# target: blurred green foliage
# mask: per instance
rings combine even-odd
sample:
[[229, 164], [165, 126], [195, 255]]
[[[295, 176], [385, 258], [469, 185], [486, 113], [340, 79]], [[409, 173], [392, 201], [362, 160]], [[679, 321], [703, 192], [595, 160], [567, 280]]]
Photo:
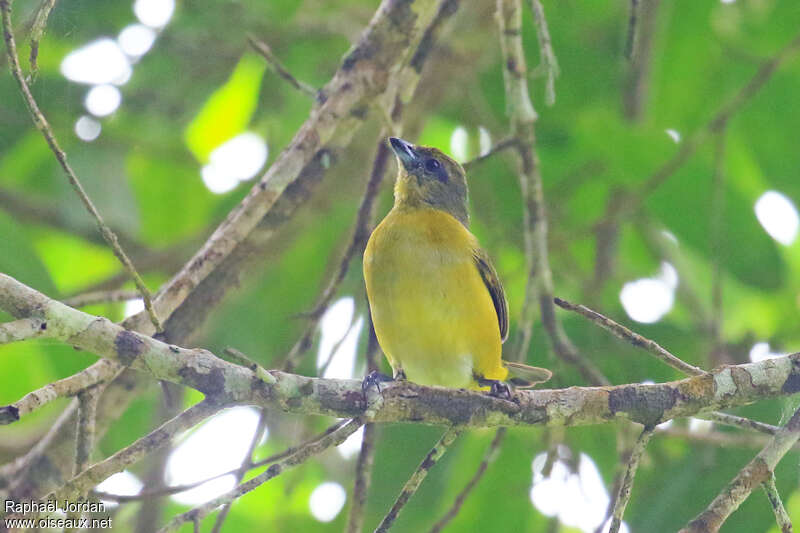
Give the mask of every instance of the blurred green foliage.
[[[596, 229], [614, 195], [642, 183], [680, 148], [664, 130], [676, 130], [684, 142], [752, 77], [761, 63], [794, 38], [800, 23], [796, 2], [776, 0], [677, 1], [659, 2], [642, 116], [632, 121], [621, 112], [628, 66], [623, 56], [628, 2], [543, 2], [561, 71], [555, 107], [544, 107], [544, 78], [532, 77], [532, 97], [539, 113], [537, 136], [549, 218], [551, 260], [557, 296], [592, 305], [699, 366], [745, 362], [754, 342], [769, 342], [774, 352], [799, 349], [800, 243], [781, 245], [766, 233], [754, 215], [754, 202], [767, 190], [777, 190], [798, 204], [800, 195], [798, 135], [800, 60], [790, 59], [732, 119], [726, 129], [721, 251], [723, 359], [714, 359], [707, 325], [711, 316], [713, 142], [707, 143], [647, 198], [641, 214], [621, 220], [613, 270], [595, 284]], [[200, 171], [215, 146], [246, 130], [265, 138], [273, 162], [306, 118], [313, 102], [280, 79], [246, 46], [245, 33], [266, 41], [295, 77], [320, 88], [332, 75], [349, 45], [368, 22], [378, 2], [305, 0], [183, 2], [148, 53], [135, 63], [118, 111], [100, 120], [103, 132], [92, 143], [79, 140], [73, 126], [84, 111], [86, 87], [67, 81], [58, 69], [65, 54], [102, 36], [114, 36], [135, 20], [129, 1], [74, 0], [57, 3], [40, 48], [40, 72], [32, 90], [91, 197], [110, 224], [137, 246], [132, 258], [153, 290], [169, 278], [251, 187], [247, 182], [220, 196], [205, 188]], [[369, 169], [380, 119], [372, 117], [311, 197], [273, 239], [265, 256], [210, 315], [193, 343], [217, 351], [233, 345], [269, 367], [282, 359], [304, 328], [297, 314], [310, 309], [346, 244]], [[0, 270], [54, 297], [62, 298], [91, 288], [112, 286], [121, 269], [110, 251], [91, 235], [93, 226], [31, 121], [5, 62], [0, 80], [0, 188], [58, 216], [58, 224], [0, 209]], [[417, 96], [403, 116], [418, 141], [448, 150], [455, 127], [466, 128], [468, 156], [478, 155], [480, 126], [496, 141], [507, 135], [500, 52], [490, 2], [463, 2], [426, 67]], [[625, 518], [632, 532], [675, 531], [698, 513], [754, 454], [756, 448], [718, 445], [659, 433], [648, 446]], [[548, 431], [511, 430], [500, 454], [451, 526], [451, 531], [545, 531], [552, 523], [530, 504], [531, 458], [548, 447]], [[512, 340], [525, 288], [521, 205], [513, 155], [508, 152], [476, 165], [470, 176], [473, 229], [496, 262], [511, 304]], [[318, 523], [308, 512], [308, 495], [322, 481], [335, 480], [350, 490], [355, 462], [330, 451], [237, 501], [226, 523], [225, 531], [341, 531], [348, 506], [329, 524]], [[395, 526], [397, 532], [426, 530], [444, 513], [480, 461], [493, 433], [484, 430], [463, 436], [430, 475]], [[441, 430], [391, 424], [380, 429], [365, 526], [374, 527]], [[51, 341], [0, 346], [0, 405], [13, 402], [27, 392], [86, 367], [94, 357]], [[678, 379], [677, 373], [574, 316], [562, 315], [570, 339], [615, 383]], [[618, 294], [626, 281], [655, 276], [664, 260], [675, 265], [679, 278], [674, 307], [656, 324], [636, 324], [626, 316]], [[589, 454], [609, 487], [618, 464], [616, 425], [568, 429], [563, 436], [573, 455]], [[155, 386], [115, 423], [100, 445], [100, 454], [110, 454], [155, 426], [160, 392]], [[277, 452], [331, 421], [277, 415], [258, 456]], [[757, 491], [723, 527], [725, 533], [777, 531], [766, 498]], [[550, 356], [543, 330], [537, 323], [528, 361], [553, 368], [555, 387], [583, 384], [578, 372]], [[0, 430], [0, 443], [42, 435], [65, 403], [60, 402]], [[791, 453], [777, 470], [778, 486], [791, 514], [800, 521], [797, 454]], [[365, 312], [359, 257], [355, 259], [338, 293], [355, 296], [357, 313]], [[17, 1], [14, 16], [21, 54], [27, 56], [26, 32], [38, 3]], [[778, 424], [782, 402], [769, 401], [740, 410], [746, 415]], [[526, 10], [523, 32], [531, 71], [540, 57], [532, 17]], [[117, 531], [130, 531], [138, 503], [118, 510]], [[122, 320], [124, 304], [99, 304], [85, 310]], [[379, 217], [389, 210], [392, 164], [376, 208]], [[315, 347], [298, 370], [313, 376]], [[164, 517], [187, 509], [169, 502]], [[678, 244], [656, 237], [669, 230]]]

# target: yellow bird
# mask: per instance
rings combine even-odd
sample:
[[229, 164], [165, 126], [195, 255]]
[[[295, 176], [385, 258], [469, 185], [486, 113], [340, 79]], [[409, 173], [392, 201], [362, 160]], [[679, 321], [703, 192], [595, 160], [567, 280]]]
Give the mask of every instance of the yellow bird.
[[467, 188], [465, 173], [461, 165], [435, 148], [414, 145], [393, 136], [389, 141], [399, 162], [394, 194], [394, 206], [370, 236], [363, 258], [364, 275], [374, 327], [379, 342], [394, 372], [394, 379], [406, 379], [420, 384], [477, 389], [490, 386], [493, 394], [509, 394], [505, 381], [520, 386], [529, 386], [550, 379], [551, 371], [501, 360], [502, 344], [508, 336], [508, 308], [503, 289], [491, 261], [468, 229]]

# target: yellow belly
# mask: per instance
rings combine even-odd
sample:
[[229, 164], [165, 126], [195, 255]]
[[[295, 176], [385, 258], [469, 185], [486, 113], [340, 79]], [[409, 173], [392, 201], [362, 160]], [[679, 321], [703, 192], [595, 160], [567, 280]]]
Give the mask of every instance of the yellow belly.
[[451, 215], [431, 208], [391, 210], [370, 237], [364, 256], [364, 273], [374, 326], [380, 344], [394, 370], [402, 369], [409, 380], [420, 384], [476, 388], [475, 376], [499, 380], [505, 379], [507, 371], [501, 362], [501, 341], [497, 315], [490, 295], [474, 262], [473, 251], [478, 245], [473, 235]]

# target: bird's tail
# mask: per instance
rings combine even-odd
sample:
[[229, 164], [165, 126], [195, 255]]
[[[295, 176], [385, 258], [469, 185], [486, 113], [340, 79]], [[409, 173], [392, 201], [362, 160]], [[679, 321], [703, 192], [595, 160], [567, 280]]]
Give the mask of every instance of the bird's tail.
[[511, 362], [503, 362], [509, 373], [508, 382], [519, 388], [528, 388], [547, 381], [552, 377], [552, 371], [542, 368], [530, 366], [521, 363]]

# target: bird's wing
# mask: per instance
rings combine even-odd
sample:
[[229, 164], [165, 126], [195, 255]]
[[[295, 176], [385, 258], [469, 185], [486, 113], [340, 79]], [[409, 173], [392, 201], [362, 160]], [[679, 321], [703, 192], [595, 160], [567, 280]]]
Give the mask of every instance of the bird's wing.
[[501, 339], [504, 343], [508, 336], [509, 323], [508, 310], [508, 306], [502, 285], [487, 253], [479, 248], [473, 249], [473, 255], [476, 266], [491, 296], [497, 314], [499, 325]]

